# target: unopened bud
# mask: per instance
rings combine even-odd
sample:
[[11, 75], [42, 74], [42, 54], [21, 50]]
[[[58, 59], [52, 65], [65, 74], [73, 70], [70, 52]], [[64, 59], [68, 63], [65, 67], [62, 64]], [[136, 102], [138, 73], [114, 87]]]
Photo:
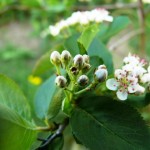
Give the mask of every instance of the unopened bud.
[[71, 55], [69, 51], [65, 50], [64, 50], [61, 55], [61, 60], [64, 65], [70, 64], [69, 63], [71, 59]]
[[84, 64], [84, 60], [82, 55], [79, 54], [75, 56], [73, 61], [74, 61], [75, 68], [76, 66], [78, 69], [82, 69], [82, 68]]
[[62, 88], [66, 87], [67, 83], [67, 81], [65, 77], [63, 76], [57, 76], [55, 80], [55, 82], [58, 87]]
[[82, 71], [82, 72], [86, 72], [90, 70], [89, 69], [91, 68], [91, 65], [86, 63], [85, 63], [83, 68]]
[[97, 69], [107, 69], [105, 65], [101, 65], [97, 67], [99, 68]]
[[94, 76], [96, 81], [101, 82], [105, 81], [107, 79], [108, 73], [107, 69], [100, 69], [100, 68], [96, 70], [94, 74], [96, 76]]
[[70, 70], [73, 75], [77, 75], [79, 72], [79, 70], [75, 67], [71, 67]]
[[83, 58], [85, 63], [89, 63], [89, 56], [85, 54], [84, 53]]
[[50, 56], [50, 61], [55, 65], [60, 65], [61, 61], [60, 62], [61, 57], [59, 52], [57, 51], [53, 51]]
[[88, 84], [89, 80], [87, 76], [85, 75], [81, 75], [78, 79], [77, 81], [80, 86], [84, 86]]

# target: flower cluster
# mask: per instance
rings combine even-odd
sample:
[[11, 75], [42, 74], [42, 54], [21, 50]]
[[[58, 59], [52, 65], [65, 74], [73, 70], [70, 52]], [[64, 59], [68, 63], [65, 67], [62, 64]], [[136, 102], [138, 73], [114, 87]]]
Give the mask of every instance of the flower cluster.
[[50, 25], [49, 28], [50, 34], [54, 36], [57, 36], [60, 32], [62, 30], [65, 28], [70, 27], [68, 26], [73, 26], [77, 24], [84, 25], [86, 25], [92, 22], [101, 23], [99, 22], [107, 21], [111, 22], [113, 21], [113, 17], [108, 14], [110, 13], [106, 10], [101, 8], [97, 8], [99, 9], [95, 9], [90, 11], [81, 11], [83, 12], [79, 11], [75, 12], [69, 17], [65, 20], [60, 20], [62, 21], [58, 22], [54, 25]]
[[144, 59], [140, 59], [137, 55], [133, 55], [129, 54], [127, 58], [126, 56], [123, 61], [124, 63], [124, 64], [121, 69], [117, 69], [114, 74], [115, 78], [108, 79], [106, 83], [107, 88], [114, 91], [117, 91], [117, 97], [121, 100], [126, 100], [128, 96], [128, 94], [141, 94], [145, 92], [145, 88], [143, 85], [143, 83], [150, 82], [150, 67], [148, 67], [148, 73], [147, 71], [144, 67], [146, 66], [146, 62]]
[[[85, 74], [90, 70], [91, 66], [90, 63], [90, 59], [88, 55], [84, 54], [84, 55], [77, 54], [74, 58], [72, 57], [69, 51], [65, 50], [60, 54], [58, 51], [53, 51], [50, 56], [50, 60], [52, 64], [54, 64], [57, 70], [57, 76], [55, 80], [56, 85], [60, 87], [61, 88], [67, 88], [68, 85], [69, 87], [69, 82], [73, 82], [73, 86], [76, 85], [83, 87], [89, 84], [89, 79], [87, 75]], [[101, 82], [105, 81], [107, 77], [108, 71], [107, 73], [107, 69], [105, 65], [101, 65], [100, 64], [94, 73], [94, 81], [89, 86], [86, 90]], [[63, 67], [65, 70], [69, 78], [69, 80], [64, 76], [62, 76], [60, 71], [60, 67]]]

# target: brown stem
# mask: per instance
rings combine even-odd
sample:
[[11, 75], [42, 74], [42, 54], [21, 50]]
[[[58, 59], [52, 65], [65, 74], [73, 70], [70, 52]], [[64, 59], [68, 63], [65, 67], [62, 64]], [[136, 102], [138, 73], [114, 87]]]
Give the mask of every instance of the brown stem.
[[138, 10], [139, 23], [140, 27], [143, 31], [141, 34], [140, 39], [140, 43], [141, 55], [143, 55], [144, 57], [145, 51], [146, 38], [145, 33], [145, 16], [144, 11], [143, 4], [142, 0], [139, 0], [137, 1], [138, 5], [138, 9], [137, 12]]
[[125, 9], [138, 8], [138, 4], [136, 3], [131, 3], [127, 4], [121, 3], [116, 3], [116, 4], [102, 5], [98, 5], [90, 7], [91, 6], [77, 6], [73, 7], [73, 10], [83, 10], [92, 9], [96, 7], [97, 8], [112, 9]]

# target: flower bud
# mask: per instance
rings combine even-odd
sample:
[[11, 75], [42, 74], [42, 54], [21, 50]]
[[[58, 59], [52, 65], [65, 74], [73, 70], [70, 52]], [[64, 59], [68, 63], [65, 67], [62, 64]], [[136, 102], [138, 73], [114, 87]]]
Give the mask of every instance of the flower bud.
[[74, 61], [75, 68], [76, 66], [78, 69], [82, 69], [82, 68], [84, 64], [84, 60], [82, 55], [79, 54], [75, 56], [73, 61]]
[[61, 60], [64, 65], [70, 64], [69, 63], [71, 59], [71, 55], [69, 51], [65, 50], [64, 50], [61, 55]]
[[78, 79], [77, 81], [80, 86], [84, 86], [88, 84], [89, 80], [87, 76], [85, 75], [81, 75]]
[[53, 51], [50, 56], [50, 60], [52, 63], [52, 64], [56, 65], [60, 65], [61, 63], [60, 59], [61, 59], [60, 53], [57, 51]]
[[99, 68], [97, 69], [107, 69], [105, 65], [101, 65], [97, 67]]
[[91, 65], [86, 63], [85, 63], [83, 68], [82, 71], [82, 72], [86, 72], [90, 70], [89, 69], [91, 68]]
[[89, 63], [89, 56], [85, 54], [84, 53], [83, 58], [85, 63]]
[[75, 67], [71, 67], [70, 70], [73, 75], [77, 75], [79, 72], [79, 70]]
[[97, 70], [96, 70], [94, 74], [96, 76], [94, 76], [96, 81], [101, 82], [105, 81], [108, 75], [108, 73], [107, 69], [99, 69], [102, 67], [99, 66]]
[[67, 83], [67, 81], [65, 77], [63, 76], [57, 76], [55, 80], [55, 82], [58, 87], [62, 88], [66, 87]]

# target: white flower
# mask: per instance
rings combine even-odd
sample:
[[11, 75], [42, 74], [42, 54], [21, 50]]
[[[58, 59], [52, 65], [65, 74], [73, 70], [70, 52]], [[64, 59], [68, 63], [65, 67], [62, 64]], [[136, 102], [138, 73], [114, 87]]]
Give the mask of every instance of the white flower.
[[147, 72], [145, 68], [144, 68], [139, 64], [136, 65], [132, 63], [131, 64], [127, 64], [122, 67], [123, 70], [130, 72], [134, 72], [136, 76], [137, 76], [141, 77], [143, 74]]
[[140, 59], [137, 55], [133, 55], [130, 53], [129, 52], [128, 56], [123, 59], [123, 62], [126, 64], [132, 64], [136, 65], [139, 64]]
[[124, 70], [130, 72], [134, 72], [136, 76], [137, 76], [141, 77], [143, 74], [147, 72], [145, 68], [143, 67], [146, 65], [146, 61], [144, 59], [140, 59], [137, 55], [132, 55], [129, 53], [130, 54], [126, 57], [125, 57], [123, 61], [125, 64], [122, 68]]
[[58, 35], [60, 32], [62, 30], [67, 27], [72, 26], [77, 24], [80, 25], [86, 25], [91, 23], [92, 22], [101, 23], [99, 22], [107, 21], [111, 22], [113, 21], [113, 17], [109, 15], [109, 12], [107, 10], [103, 9], [93, 9], [95, 10], [87, 11], [79, 11], [72, 13], [72, 15], [65, 20], [60, 20], [62, 21], [58, 22], [53, 26], [50, 25], [49, 30], [50, 30], [50, 34], [52, 34], [54, 36]]
[[148, 70], [148, 73], [144, 74], [141, 78], [141, 82], [143, 83], [147, 83], [150, 82], [150, 65], [147, 70]]
[[137, 77], [133, 74], [129, 72], [127, 72], [123, 70], [116, 70], [115, 73], [115, 77], [117, 78], [108, 79], [106, 83], [107, 88], [114, 91], [117, 91], [117, 97], [121, 100], [126, 100], [128, 95], [128, 93], [135, 93], [137, 91], [138, 87], [138, 81]]
[[60, 33], [60, 29], [56, 26], [49, 26], [49, 30], [51, 35], [56, 36]]
[[145, 88], [139, 84], [140, 81], [144, 82], [142, 83], [150, 82], [150, 67], [148, 68], [148, 73], [146, 73], [147, 71], [144, 67], [146, 65], [146, 61], [144, 59], [140, 59], [137, 55], [132, 55], [130, 54], [126, 57], [125, 57], [123, 61], [125, 65], [121, 68], [123, 69], [117, 69], [115, 72], [115, 78], [109, 79], [107, 80], [106, 85], [108, 89], [115, 91], [117, 91], [117, 97], [121, 100], [126, 100], [128, 96], [128, 94], [132, 94], [133, 93], [137, 94], [141, 94], [145, 92]]
[[141, 87], [138, 83], [137, 88], [137, 89], [135, 93], [138, 94], [143, 94], [145, 91], [145, 89], [142, 85]]

